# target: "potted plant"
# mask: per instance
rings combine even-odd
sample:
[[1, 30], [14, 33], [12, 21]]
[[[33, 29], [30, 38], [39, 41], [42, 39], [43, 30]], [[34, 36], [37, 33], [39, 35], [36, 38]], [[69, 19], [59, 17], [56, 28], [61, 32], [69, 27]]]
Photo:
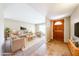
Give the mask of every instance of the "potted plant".
[[5, 28], [5, 38], [9, 37], [10, 35], [11, 29], [9, 28]]

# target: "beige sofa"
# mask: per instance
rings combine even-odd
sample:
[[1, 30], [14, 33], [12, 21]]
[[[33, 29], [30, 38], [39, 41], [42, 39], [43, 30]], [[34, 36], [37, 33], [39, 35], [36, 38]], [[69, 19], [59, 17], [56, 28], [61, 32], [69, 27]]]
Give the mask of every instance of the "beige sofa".
[[13, 40], [12, 43], [11, 48], [11, 52], [15, 52], [23, 48], [24, 48], [25, 45], [24, 40], [25, 39], [15, 39], [17, 40]]
[[[10, 37], [8, 37], [6, 41], [7, 41], [7, 44], [6, 45], [7, 45], [7, 47], [6, 46], [7, 50], [11, 51], [11, 52], [15, 52], [21, 49], [25, 48], [26, 45], [26, 41], [29, 40], [33, 38], [33, 35], [30, 35], [30, 34], [24, 34], [24, 33], [22, 33], [21, 31], [19, 32], [19, 31], [14, 31], [10, 33]], [[10, 43], [8, 43], [8, 40]], [[8, 49], [8, 47], [10, 48]], [[10, 46], [10, 47], [9, 46]]]

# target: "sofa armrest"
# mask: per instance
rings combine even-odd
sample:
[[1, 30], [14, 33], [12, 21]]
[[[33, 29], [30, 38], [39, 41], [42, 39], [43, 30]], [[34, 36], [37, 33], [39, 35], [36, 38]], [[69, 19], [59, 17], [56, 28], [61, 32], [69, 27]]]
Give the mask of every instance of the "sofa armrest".
[[69, 40], [68, 42], [68, 46], [73, 56], [79, 56], [79, 48], [75, 46], [75, 44], [71, 41], [73, 40]]

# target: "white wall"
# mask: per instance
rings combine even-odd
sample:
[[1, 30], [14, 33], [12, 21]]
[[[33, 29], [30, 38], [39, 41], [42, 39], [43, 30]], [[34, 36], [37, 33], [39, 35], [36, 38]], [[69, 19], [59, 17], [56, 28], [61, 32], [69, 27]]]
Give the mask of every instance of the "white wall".
[[22, 26], [26, 28], [28, 29], [26, 30], [33, 31], [31, 32], [35, 33], [35, 25], [30, 23], [20, 21], [9, 19], [5, 19], [4, 23], [6, 24], [4, 24], [6, 28], [7, 27], [8, 27], [13, 30], [20, 30], [20, 26]]
[[47, 16], [46, 19], [46, 40], [47, 42], [50, 41], [51, 37], [51, 30], [50, 27], [51, 29], [50, 24], [50, 20]]
[[52, 26], [51, 26], [50, 30], [51, 32], [50, 31], [52, 41], [53, 39], [53, 22], [50, 22]]
[[5, 11], [5, 6], [6, 4], [1, 3], [0, 6], [0, 56], [2, 52], [2, 46], [4, 42], [4, 26], [3, 13], [4, 9]]
[[79, 22], [79, 5], [74, 11], [71, 16], [71, 39], [79, 39], [79, 38], [75, 37], [74, 34], [74, 24], [78, 22]]
[[70, 39], [70, 17], [65, 17], [64, 20], [64, 42], [68, 42], [68, 39]]
[[0, 56], [2, 52], [2, 46], [4, 42], [4, 19], [3, 21], [0, 17]]

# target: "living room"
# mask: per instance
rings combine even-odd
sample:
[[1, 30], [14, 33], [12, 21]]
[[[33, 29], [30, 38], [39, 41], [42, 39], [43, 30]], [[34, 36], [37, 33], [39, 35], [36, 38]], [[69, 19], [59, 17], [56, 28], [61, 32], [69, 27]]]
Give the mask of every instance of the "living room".
[[4, 31], [5, 36], [5, 40], [4, 47], [5, 45], [4, 49], [5, 51], [3, 53], [4, 55], [9, 54], [12, 52], [19, 52], [17, 51], [21, 49], [26, 50], [37, 44], [41, 41], [45, 39], [45, 27], [44, 23], [38, 24], [34, 24], [26, 22], [15, 20], [9, 19], [5, 19], [4, 22], [4, 26], [5, 30], [4, 28], [5, 33]]
[[[1, 25], [0, 26], [1, 30], [0, 35], [1, 37], [0, 50], [5, 50], [10, 51], [10, 49], [7, 49], [10, 48], [11, 48], [13, 53], [11, 54], [15, 55], [15, 56], [20, 54], [19, 52], [17, 53], [15, 53], [16, 51], [21, 50], [21, 56], [22, 55], [37, 55], [35, 56], [40, 55], [62, 55], [63, 57], [63, 55], [67, 56], [74, 55], [79, 55], [79, 51], [78, 47], [75, 48], [74, 49], [75, 44], [78, 46], [78, 40], [79, 39], [78, 36], [76, 36], [74, 32], [75, 30], [75, 26], [76, 26], [75, 24], [79, 22], [78, 17], [79, 19], [78, 15], [79, 13], [78, 9], [79, 11], [79, 4], [57, 4], [52, 3], [48, 4], [49, 3], [45, 4], [41, 3], [42, 4], [35, 3], [37, 4], [16, 4], [18, 3], [11, 4], [7, 4], [3, 3], [5, 4], [0, 4], [1, 7], [0, 8], [1, 12], [0, 13], [1, 16], [0, 17], [1, 18], [0, 23]], [[62, 20], [60, 19], [64, 19], [64, 30], [63, 29], [59, 31], [62, 31], [63, 31], [63, 38], [62, 36], [63, 40], [62, 39], [63, 43], [62, 45], [58, 43], [58, 40], [54, 42], [53, 40], [54, 38], [53, 32], [57, 33], [53, 30], [52, 24], [55, 25], [50, 21], [57, 20]], [[2, 49], [1, 47], [5, 41], [6, 41], [9, 40], [6, 44], [4, 45], [8, 47], [8, 48], [4, 49], [4, 48]], [[57, 49], [50, 48], [52, 47], [56, 47], [52, 45], [55, 44], [54, 43], [58, 45], [56, 45], [59, 50], [55, 51]], [[7, 43], [10, 44], [8, 43], [12, 44], [12, 43], [9, 42], [13, 42], [13, 47], [11, 45], [7, 46]], [[8, 55], [12, 53], [9, 52], [8, 53], [4, 53], [4, 55]], [[77, 40], [77, 43], [74, 44], [73, 45], [73, 41], [76, 42]], [[68, 45], [70, 49], [70, 50], [69, 50], [67, 46], [67, 42], [68, 44]], [[32, 54], [33, 51], [38, 51], [33, 53], [35, 54]], [[49, 10], [46, 9], [48, 8], [47, 6], [49, 6], [49, 8]], [[64, 51], [61, 54], [59, 53], [62, 51]], [[55, 36], [55, 39], [59, 37]], [[70, 51], [73, 53], [71, 54], [70, 55]], [[66, 48], [64, 49], [62, 50], [62, 48]], [[13, 41], [10, 40], [14, 39]], [[40, 47], [41, 46], [43, 47], [41, 48]], [[77, 51], [74, 50], [77, 49]], [[66, 52], [67, 50], [68, 54]], [[42, 53], [42, 54], [40, 53], [41, 51]], [[48, 12], [47, 14], [47, 10], [48, 11]], [[6, 9], [5, 7], [6, 5]], [[56, 30], [58, 31], [60, 30]], [[43, 46], [41, 45], [45, 45]], [[71, 48], [72, 46], [73, 48]], [[39, 48], [41, 49], [37, 49]], [[57, 8], [54, 8], [55, 7]], [[58, 8], [60, 9], [57, 9]], [[19, 40], [20, 39], [22, 40]], [[72, 50], [73, 49], [73, 52]], [[13, 54], [14, 53], [16, 54]]]

